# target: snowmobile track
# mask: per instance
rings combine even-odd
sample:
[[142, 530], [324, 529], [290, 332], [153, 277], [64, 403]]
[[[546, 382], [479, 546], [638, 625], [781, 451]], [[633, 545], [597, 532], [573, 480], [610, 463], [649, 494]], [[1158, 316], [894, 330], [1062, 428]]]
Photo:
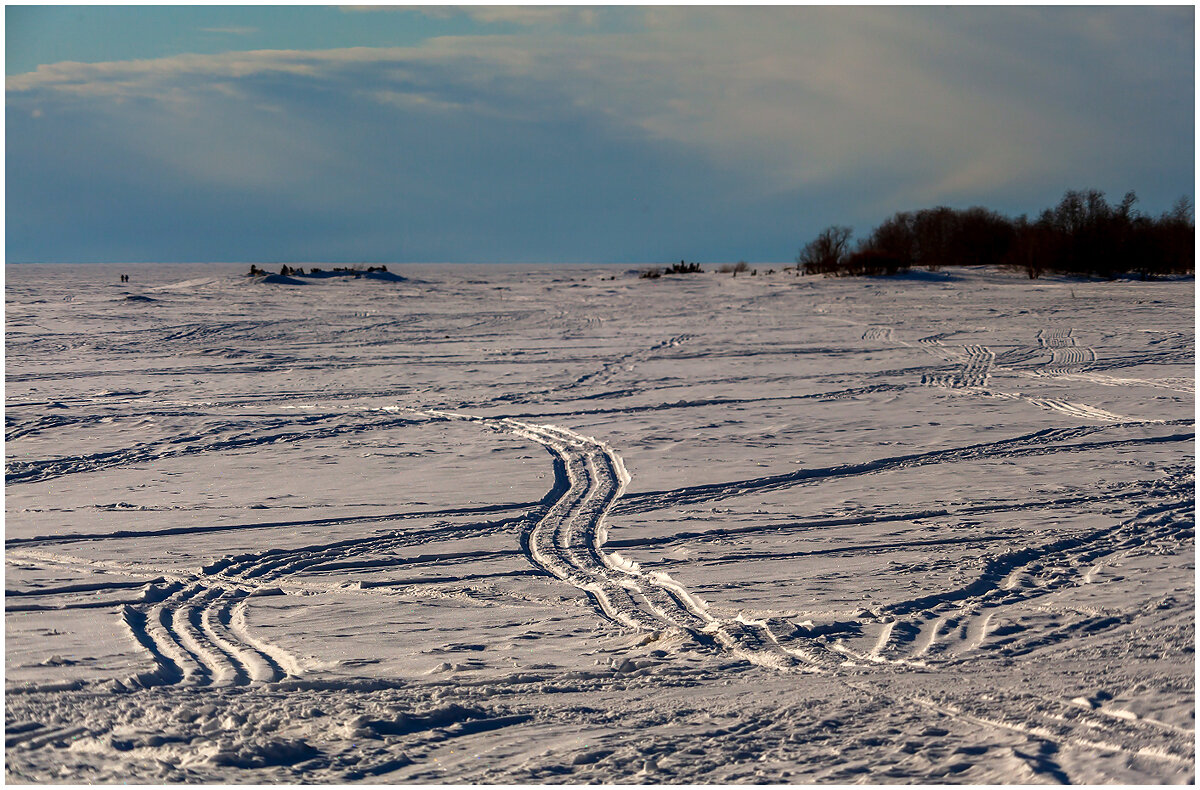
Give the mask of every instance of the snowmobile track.
[[709, 611], [706, 605], [664, 572], [643, 572], [637, 565], [603, 549], [607, 536], [604, 520], [630, 480], [620, 456], [605, 443], [558, 426], [533, 424], [510, 419], [494, 420], [460, 414], [428, 411], [427, 415], [475, 421], [493, 429], [510, 432], [543, 445], [559, 458], [557, 468], [565, 478], [566, 489], [538, 520], [521, 543], [530, 563], [585, 593], [603, 617], [640, 632], [668, 632], [691, 637], [701, 648], [715, 644], [749, 663], [790, 671], [810, 671], [841, 662], [834, 656], [816, 658], [827, 651], [810, 644], [807, 650], [781, 647], [765, 624], [718, 618]]

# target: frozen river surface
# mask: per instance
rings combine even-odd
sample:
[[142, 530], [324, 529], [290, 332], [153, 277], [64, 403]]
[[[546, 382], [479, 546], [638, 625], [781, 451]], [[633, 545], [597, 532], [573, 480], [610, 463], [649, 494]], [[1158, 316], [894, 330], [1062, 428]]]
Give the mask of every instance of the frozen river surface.
[[403, 279], [337, 278], [276, 285], [242, 276], [243, 267], [9, 266], [6, 271], [6, 779], [13, 782], [893, 783], [1185, 783], [1194, 781], [1194, 282], [1029, 281], [1014, 273], [975, 269], [891, 279], [813, 279], [787, 273], [701, 274], [644, 280], [614, 267], [392, 267]]

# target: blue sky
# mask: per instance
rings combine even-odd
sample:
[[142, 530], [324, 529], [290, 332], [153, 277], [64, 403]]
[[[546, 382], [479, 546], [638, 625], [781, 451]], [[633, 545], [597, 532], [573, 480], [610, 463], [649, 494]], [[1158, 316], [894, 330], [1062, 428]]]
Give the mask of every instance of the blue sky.
[[1156, 214], [1194, 191], [1194, 9], [1190, 7], [759, 7], [432, 7], [408, 9], [260, 6], [8, 6], [6, 10], [6, 255], [15, 261], [463, 261], [546, 262], [787, 261], [826, 224], [850, 224], [862, 235], [893, 212], [937, 205], [984, 205], [1010, 214], [1037, 213], [1068, 189], [1099, 188], [1115, 198], [1136, 189], [1142, 209]]

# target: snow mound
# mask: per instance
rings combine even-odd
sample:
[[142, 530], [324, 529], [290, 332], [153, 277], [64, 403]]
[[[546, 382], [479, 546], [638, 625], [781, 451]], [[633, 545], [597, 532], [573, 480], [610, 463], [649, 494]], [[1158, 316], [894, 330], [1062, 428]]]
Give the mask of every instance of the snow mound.
[[260, 282], [273, 284], [302, 285], [306, 284], [302, 280], [287, 276], [278, 274], [272, 274], [264, 277], [260, 278]]
[[366, 278], [391, 282], [406, 282], [407, 278], [390, 272], [382, 271], [378, 271], [374, 272], [366, 272], [361, 275]]
[[261, 741], [249, 740], [219, 748], [209, 756], [209, 762], [215, 765], [243, 768], [259, 768], [273, 766], [292, 765], [319, 756], [319, 752], [303, 740], [299, 739], [290, 740], [286, 739], [277, 740], [269, 739]]

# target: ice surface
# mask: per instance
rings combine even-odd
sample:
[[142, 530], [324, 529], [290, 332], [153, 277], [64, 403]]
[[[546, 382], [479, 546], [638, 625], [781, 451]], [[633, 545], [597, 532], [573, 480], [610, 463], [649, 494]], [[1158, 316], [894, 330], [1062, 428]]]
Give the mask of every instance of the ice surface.
[[1194, 287], [1192, 280], [1099, 283], [972, 269], [886, 280], [706, 273], [641, 281], [621, 267], [397, 266], [394, 278], [305, 278], [303, 287], [242, 276], [244, 266], [7, 266], [6, 273], [6, 777], [9, 782], [730, 783], [1190, 783], [1194, 778]]

